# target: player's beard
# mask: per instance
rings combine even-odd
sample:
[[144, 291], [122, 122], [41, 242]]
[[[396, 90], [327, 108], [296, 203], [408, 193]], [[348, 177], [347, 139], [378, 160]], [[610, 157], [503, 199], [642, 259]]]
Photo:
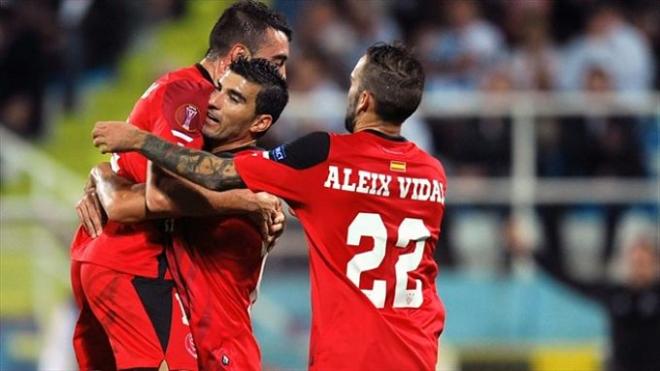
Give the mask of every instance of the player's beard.
[[349, 101], [345, 116], [345, 127], [348, 132], [353, 133], [355, 128], [356, 122], [356, 112], [358, 97], [360, 97], [356, 94], [353, 100], [349, 96]]

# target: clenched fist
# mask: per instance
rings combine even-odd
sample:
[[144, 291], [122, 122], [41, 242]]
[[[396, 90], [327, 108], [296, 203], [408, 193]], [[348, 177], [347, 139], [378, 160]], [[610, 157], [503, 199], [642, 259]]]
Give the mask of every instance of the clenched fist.
[[119, 121], [101, 121], [96, 123], [92, 133], [93, 143], [102, 153], [117, 152], [122, 152], [133, 151], [139, 149], [145, 138], [148, 133], [139, 129], [131, 124]]

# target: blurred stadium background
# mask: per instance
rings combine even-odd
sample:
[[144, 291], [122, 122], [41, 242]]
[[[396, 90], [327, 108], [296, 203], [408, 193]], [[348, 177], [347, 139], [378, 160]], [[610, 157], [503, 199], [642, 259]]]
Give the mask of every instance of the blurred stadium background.
[[[660, 111], [658, 61], [660, 50], [660, 13], [657, 0], [629, 0], [617, 3], [590, 0], [376, 1], [303, 1], [275, 0], [270, 3], [286, 14], [295, 31], [289, 75], [293, 96], [284, 116], [262, 143], [268, 147], [314, 130], [342, 131], [349, 72], [366, 47], [376, 41], [402, 40], [415, 47], [427, 68], [427, 92], [420, 111], [404, 125], [404, 135], [444, 161], [449, 177], [447, 209], [436, 257], [441, 269], [437, 288], [447, 307], [447, 326], [441, 340], [441, 370], [601, 370], [609, 354], [607, 320], [601, 308], [558, 283], [529, 259], [512, 256], [510, 246], [516, 243], [547, 252], [570, 276], [588, 282], [622, 278], [622, 252], [643, 238], [658, 249], [660, 150]], [[206, 50], [208, 32], [227, 2], [170, 0], [0, 0], [0, 370], [75, 369], [70, 340], [76, 313], [70, 294], [68, 275], [68, 245], [77, 221], [74, 209], [89, 169], [105, 159], [91, 146], [89, 131], [96, 120], [125, 118], [142, 91], [161, 73], [200, 61]], [[267, 369], [305, 369], [310, 315], [305, 246], [300, 228], [293, 219], [276, 251], [270, 255], [253, 319]]]

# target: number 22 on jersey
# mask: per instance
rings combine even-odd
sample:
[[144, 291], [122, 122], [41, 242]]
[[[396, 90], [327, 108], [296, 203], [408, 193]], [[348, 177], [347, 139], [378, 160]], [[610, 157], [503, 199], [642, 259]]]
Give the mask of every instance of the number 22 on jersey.
[[[426, 227], [421, 219], [413, 218], [405, 218], [399, 225], [398, 230], [396, 248], [405, 248], [412, 240], [415, 244], [414, 249], [411, 253], [399, 255], [398, 259], [395, 265], [395, 287], [393, 308], [419, 308], [423, 302], [422, 281], [416, 278], [414, 289], [407, 289], [408, 273], [414, 270], [420, 265], [423, 255], [425, 242], [430, 236], [430, 232]], [[348, 246], [358, 246], [362, 237], [371, 237], [375, 243], [372, 250], [357, 254], [347, 263], [346, 275], [358, 288], [362, 272], [378, 268], [385, 257], [387, 245], [387, 232], [386, 227], [380, 215], [375, 213], [366, 213], [362, 212], [357, 215], [348, 227], [347, 242]], [[373, 289], [360, 289], [377, 308], [384, 308], [387, 290], [386, 280], [382, 279], [373, 280]]]

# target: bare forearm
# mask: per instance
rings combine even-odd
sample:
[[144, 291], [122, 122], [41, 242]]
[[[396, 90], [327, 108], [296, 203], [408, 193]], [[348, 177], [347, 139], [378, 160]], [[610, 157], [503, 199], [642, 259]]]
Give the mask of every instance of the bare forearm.
[[149, 170], [147, 193], [147, 205], [150, 210], [157, 211], [171, 210], [181, 216], [198, 216], [242, 214], [257, 211], [259, 207], [255, 195], [251, 191], [244, 189], [219, 192], [209, 190], [151, 164]]
[[207, 152], [189, 149], [175, 145], [147, 133], [136, 149], [155, 164], [162, 167], [206, 188], [214, 190], [224, 190], [236, 188], [244, 188], [245, 185], [237, 173], [232, 159], [224, 159]]
[[98, 198], [107, 214], [109, 219], [123, 223], [129, 223], [141, 221], [148, 219], [161, 218], [167, 216], [161, 213], [152, 213], [146, 208], [145, 193], [145, 184], [134, 184], [126, 179], [115, 174], [110, 168], [109, 164], [100, 164], [92, 170], [92, 177], [95, 181]]

